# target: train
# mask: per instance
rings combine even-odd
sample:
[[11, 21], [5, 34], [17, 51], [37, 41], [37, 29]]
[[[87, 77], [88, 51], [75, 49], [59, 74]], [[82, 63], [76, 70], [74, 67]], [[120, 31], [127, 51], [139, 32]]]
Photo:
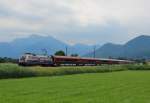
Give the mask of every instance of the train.
[[48, 56], [38, 55], [30, 53], [26, 53], [19, 58], [19, 62], [18, 64], [22, 66], [33, 66], [37, 65], [46, 66], [93, 66], [105, 64], [129, 64], [133, 63], [133, 61], [125, 60], [112, 59], [96, 58], [91, 58], [79, 57], [63, 56], [57, 56], [51, 55], [53, 56]]

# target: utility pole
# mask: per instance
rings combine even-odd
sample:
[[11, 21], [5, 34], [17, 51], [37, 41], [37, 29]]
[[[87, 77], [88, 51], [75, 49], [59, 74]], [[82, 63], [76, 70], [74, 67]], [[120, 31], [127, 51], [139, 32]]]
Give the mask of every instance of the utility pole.
[[66, 45], [66, 57], [68, 54], [68, 47]]
[[94, 46], [93, 49], [94, 50], [93, 53], [93, 58], [95, 58], [96, 54], [96, 46]]

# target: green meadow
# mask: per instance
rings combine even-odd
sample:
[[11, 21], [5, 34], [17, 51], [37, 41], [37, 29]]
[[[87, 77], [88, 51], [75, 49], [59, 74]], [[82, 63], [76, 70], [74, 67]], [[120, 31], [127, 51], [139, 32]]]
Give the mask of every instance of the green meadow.
[[0, 64], [0, 103], [150, 103], [150, 65], [133, 64], [131, 65], [113, 65], [91, 66], [84, 66], [56, 67], [42, 67], [38, 66], [30, 67], [22, 67], [15, 64], [8, 63]]
[[0, 80], [0, 103], [150, 103], [150, 71], [123, 71], [119, 72], [99, 73], [78, 74], [74, 75], [59, 76], [49, 77], [36, 77], [32, 78], [14, 79], [4, 79]]

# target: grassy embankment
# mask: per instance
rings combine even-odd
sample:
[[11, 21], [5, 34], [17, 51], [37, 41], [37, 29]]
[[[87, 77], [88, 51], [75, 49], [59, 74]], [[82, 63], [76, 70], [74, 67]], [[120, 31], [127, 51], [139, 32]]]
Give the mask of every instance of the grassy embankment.
[[16, 78], [29, 77], [46, 76], [63, 75], [73, 74], [90, 73], [94, 73], [111, 72], [116, 71], [133, 70], [150, 70], [150, 66], [146, 65], [112, 65], [96, 66], [84, 66], [80, 67], [76, 66], [78, 67], [73, 66], [69, 67], [42, 67], [38, 66], [34, 67], [22, 67], [17, 65], [17, 64], [6, 63], [4, 64], [0, 64], [0, 79], [9, 78]]
[[15, 78], [28, 77], [45, 76], [63, 75], [73, 74], [88, 73], [95, 73], [104, 72], [121, 71], [127, 69], [125, 68], [124, 67], [120, 65], [116, 65], [110, 66], [111, 65], [99, 66], [86, 66], [78, 67], [80, 66], [74, 67], [76, 66], [64, 67], [42, 67], [38, 66], [30, 67], [23, 67], [19, 66], [16, 64], [4, 63], [6, 64], [0, 64], [0, 79], [5, 78]]

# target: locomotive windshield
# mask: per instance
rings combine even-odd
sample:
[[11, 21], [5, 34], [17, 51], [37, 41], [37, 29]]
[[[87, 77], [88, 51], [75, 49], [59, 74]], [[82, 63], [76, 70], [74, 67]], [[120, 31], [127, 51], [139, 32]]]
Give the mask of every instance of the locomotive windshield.
[[19, 60], [25, 61], [25, 56], [21, 56]]

